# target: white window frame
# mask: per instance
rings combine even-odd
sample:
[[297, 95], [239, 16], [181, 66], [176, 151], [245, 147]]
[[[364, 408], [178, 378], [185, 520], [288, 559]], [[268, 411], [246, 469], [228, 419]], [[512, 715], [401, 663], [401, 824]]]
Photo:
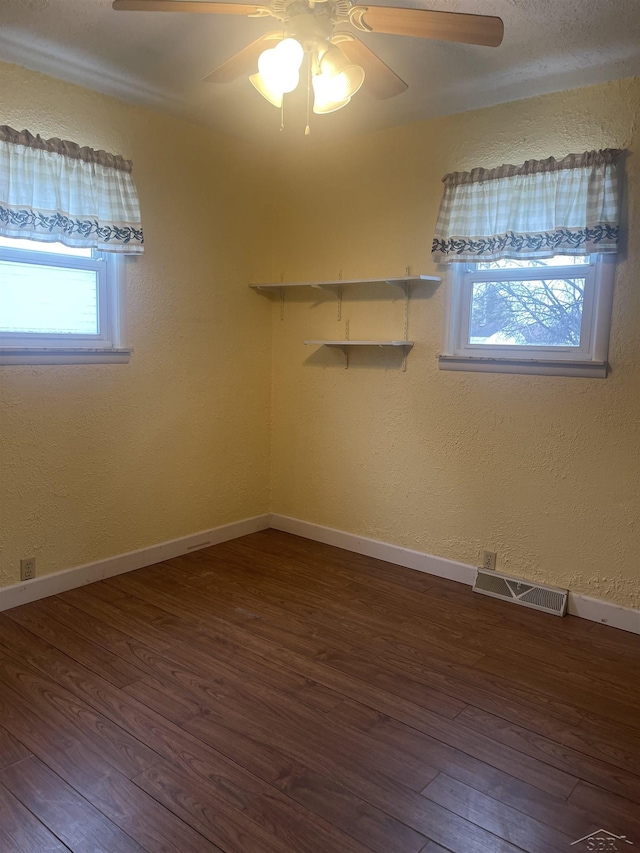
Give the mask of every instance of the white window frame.
[[68, 255], [44, 251], [5, 246], [0, 246], [0, 260], [9, 260], [36, 266], [54, 266], [69, 269], [89, 269], [97, 271], [99, 333], [92, 335], [70, 334], [16, 333], [0, 332], [0, 365], [17, 364], [125, 363], [130, 360], [131, 350], [126, 343], [125, 287], [124, 258], [121, 254], [93, 251], [91, 257]]
[[585, 277], [585, 284], [580, 347], [532, 346], [495, 346], [469, 343], [468, 334], [473, 284], [478, 281], [523, 280], [540, 280], [542, 273], [541, 267], [527, 269], [479, 270], [474, 263], [450, 263], [448, 271], [446, 287], [445, 322], [442, 353], [439, 357], [439, 369], [485, 372], [524, 373], [605, 378], [607, 374], [607, 363], [615, 271], [615, 254], [591, 255], [588, 264], [544, 268], [544, 277]]

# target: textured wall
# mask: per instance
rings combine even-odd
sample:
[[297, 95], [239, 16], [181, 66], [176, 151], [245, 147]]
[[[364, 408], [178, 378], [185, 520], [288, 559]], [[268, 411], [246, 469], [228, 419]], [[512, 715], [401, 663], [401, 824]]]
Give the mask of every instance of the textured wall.
[[[17, 581], [19, 558], [36, 554], [41, 575], [268, 511], [271, 458], [272, 510], [472, 564], [484, 548], [498, 551], [498, 568], [636, 607], [640, 605], [638, 516], [640, 512], [640, 190], [640, 80], [629, 80], [520, 102], [319, 146], [288, 152], [277, 173], [278, 198], [269, 194], [257, 154], [213, 133], [34, 73], [0, 64], [0, 122], [122, 153], [133, 159], [143, 210], [148, 253], [127, 263], [130, 340], [136, 350], [129, 365], [0, 367], [0, 586]], [[355, 352], [346, 372], [339, 353], [303, 347], [304, 338], [342, 337], [349, 319], [351, 337], [402, 337], [403, 305], [398, 290], [346, 290], [340, 324], [335, 297], [319, 291], [288, 293], [283, 322], [277, 302], [248, 291], [246, 281], [370, 276], [434, 271], [428, 254], [444, 172], [606, 146], [627, 146], [626, 247], [617, 275], [610, 357], [613, 369], [607, 380], [438, 372], [436, 359], [441, 339], [445, 284], [413, 287], [408, 335], [417, 342], [403, 374], [397, 352]]]
[[436, 361], [442, 332], [445, 284], [414, 286], [408, 335], [417, 343], [402, 374], [397, 353], [379, 350], [353, 353], [349, 370], [342, 369], [340, 353], [303, 347], [305, 338], [341, 338], [348, 318], [352, 338], [401, 337], [403, 313], [398, 293], [382, 286], [373, 293], [346, 289], [341, 324], [337, 321], [336, 298], [318, 291], [298, 292], [287, 301], [283, 322], [277, 304], [273, 309], [273, 511], [474, 564], [483, 548], [498, 551], [498, 569], [632, 606], [640, 606], [640, 170], [640, 80], [634, 79], [548, 96], [426, 122], [328, 145], [310, 146], [284, 163], [275, 255], [262, 269], [263, 280], [325, 279], [401, 274], [409, 264], [414, 272], [435, 273], [428, 253], [441, 191], [440, 179], [446, 172], [610, 146], [628, 147], [627, 254], [621, 257], [617, 273], [610, 355], [612, 371], [608, 380], [439, 372]]
[[147, 251], [143, 257], [127, 260], [129, 330], [134, 353], [129, 365], [0, 367], [0, 586], [19, 580], [19, 558], [35, 554], [42, 575], [269, 511], [270, 334], [268, 304], [247, 290], [256, 246], [251, 236], [263, 217], [258, 174], [247, 151], [211, 132], [14, 66], [0, 64], [0, 123], [120, 153], [132, 159], [142, 207]]

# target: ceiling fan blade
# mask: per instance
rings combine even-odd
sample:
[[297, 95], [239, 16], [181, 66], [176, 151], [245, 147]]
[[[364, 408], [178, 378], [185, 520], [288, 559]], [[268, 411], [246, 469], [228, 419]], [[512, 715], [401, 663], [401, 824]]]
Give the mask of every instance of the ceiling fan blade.
[[265, 34], [234, 55], [204, 78], [202, 82], [227, 83], [256, 70], [259, 55], [269, 46], [269, 41], [273, 45], [283, 39], [283, 31]]
[[268, 14], [265, 6], [238, 4], [234, 3], [200, 2], [196, 0], [114, 0], [112, 5], [114, 10], [121, 11], [168, 12], [182, 12], [220, 14], [253, 15]]
[[338, 45], [340, 49], [352, 63], [361, 66], [365, 73], [364, 87], [380, 100], [389, 98], [402, 93], [408, 88], [408, 84], [401, 79], [391, 68], [361, 41], [350, 33], [336, 32], [332, 39], [332, 43]]
[[350, 22], [359, 29], [366, 31], [490, 46], [497, 46], [501, 44], [504, 33], [503, 21], [498, 17], [448, 12], [378, 6], [353, 6], [349, 12]]

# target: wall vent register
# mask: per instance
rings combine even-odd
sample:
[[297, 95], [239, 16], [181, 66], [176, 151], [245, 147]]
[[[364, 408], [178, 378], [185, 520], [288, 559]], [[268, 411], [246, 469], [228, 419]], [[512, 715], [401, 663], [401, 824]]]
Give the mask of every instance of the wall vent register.
[[476, 580], [473, 587], [473, 591], [559, 616], [566, 616], [568, 597], [568, 590], [554, 587], [546, 586], [501, 574], [494, 571], [478, 569]]

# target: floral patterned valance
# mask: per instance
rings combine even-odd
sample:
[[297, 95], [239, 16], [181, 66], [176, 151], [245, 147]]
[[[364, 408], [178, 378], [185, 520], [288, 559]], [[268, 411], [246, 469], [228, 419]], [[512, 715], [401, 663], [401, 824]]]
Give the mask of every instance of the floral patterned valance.
[[45, 140], [25, 130], [20, 132], [3, 125], [0, 129], [0, 236], [60, 243], [73, 248], [92, 248], [104, 251], [133, 254], [143, 252], [143, 236], [137, 192], [131, 176], [131, 163], [118, 156], [58, 139]]
[[448, 174], [443, 180], [445, 187], [432, 246], [432, 257], [437, 263], [464, 262], [509, 258], [532, 259], [564, 254], [575, 255], [617, 251], [619, 206], [616, 163], [621, 152], [615, 148], [568, 156], [558, 161], [553, 158], [540, 161], [530, 160], [519, 166], [505, 165], [492, 170], [478, 168], [468, 172]]

